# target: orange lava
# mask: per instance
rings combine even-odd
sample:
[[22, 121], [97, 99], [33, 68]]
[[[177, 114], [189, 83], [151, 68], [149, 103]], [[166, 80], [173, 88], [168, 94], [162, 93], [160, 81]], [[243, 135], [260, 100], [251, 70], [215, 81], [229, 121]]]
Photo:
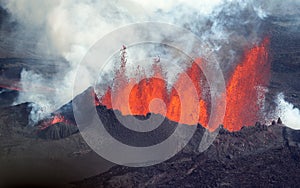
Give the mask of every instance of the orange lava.
[[66, 122], [65, 118], [63, 116], [59, 115], [55, 115], [52, 121], [51, 120], [51, 125], [62, 122]]
[[269, 83], [270, 71], [271, 66], [268, 60], [268, 51], [269, 39], [265, 39], [260, 45], [254, 47], [247, 52], [244, 57], [241, 63], [237, 65], [227, 84], [226, 107], [227, 105], [224, 122], [224, 127], [231, 131], [239, 130], [242, 126], [247, 125], [245, 126], [253, 125], [257, 121], [261, 119], [260, 114], [260, 107], [258, 102], [262, 96], [258, 96], [258, 86], [262, 86], [266, 87]]
[[[125, 46], [121, 54], [121, 67], [116, 73], [113, 85], [107, 89], [105, 93], [94, 105], [104, 105], [108, 108], [118, 110], [124, 115], [145, 115], [150, 112], [162, 115], [173, 121], [189, 125], [194, 125], [198, 123], [207, 128], [210, 110], [210, 91], [206, 80], [199, 66], [204, 60], [198, 58], [183, 72], [178, 75], [177, 79], [171, 88], [167, 90], [167, 83], [161, 68], [159, 62], [155, 62], [152, 68], [153, 73], [151, 77], [147, 77], [140, 71], [137, 73], [140, 77], [139, 82], [134, 78], [128, 78], [125, 73], [126, 69]], [[235, 69], [229, 79], [226, 89], [226, 100], [227, 106], [224, 121], [224, 127], [231, 131], [239, 130], [244, 125], [253, 125], [256, 121], [260, 119], [260, 107], [258, 102], [264, 95], [258, 95], [258, 88], [262, 86], [267, 86], [269, 82], [270, 70], [270, 63], [268, 60], [268, 55], [267, 48], [270, 40], [266, 39], [259, 45], [255, 46], [245, 53], [244, 57]]]
[[39, 124], [39, 129], [42, 130], [43, 130], [50, 126], [54, 125], [54, 124], [63, 122], [67, 124], [71, 124], [69, 120], [68, 120], [63, 116], [59, 114], [58, 114], [54, 115], [54, 116], [50, 118], [45, 120]]
[[114, 80], [114, 84], [112, 88], [108, 88], [106, 92], [100, 100], [100, 103], [110, 109], [116, 109], [121, 111], [123, 115], [145, 115], [150, 112], [151, 113], [160, 114], [167, 117], [170, 120], [189, 125], [195, 125], [199, 123], [206, 127], [208, 122], [208, 107], [207, 103], [202, 96], [202, 88], [201, 84], [206, 82], [205, 78], [198, 64], [201, 63], [201, 59], [197, 59], [186, 71], [178, 75], [178, 78], [171, 89], [167, 90], [167, 83], [163, 75], [162, 70], [158, 62], [155, 62], [152, 68], [153, 72], [152, 77], [148, 78], [142, 73], [140, 71], [136, 73], [142, 77], [138, 83], [135, 78], [127, 78], [125, 74], [125, 63], [124, 58], [121, 58], [121, 67], [117, 72]]
[[166, 117], [170, 119], [184, 124], [193, 125], [199, 123], [205, 127], [207, 127], [208, 119], [208, 108], [207, 101], [205, 101], [202, 95], [203, 89], [206, 82], [205, 78], [198, 64], [201, 64], [201, 59], [196, 59], [192, 64], [184, 73], [180, 74], [171, 91], [169, 98], [168, 109]]

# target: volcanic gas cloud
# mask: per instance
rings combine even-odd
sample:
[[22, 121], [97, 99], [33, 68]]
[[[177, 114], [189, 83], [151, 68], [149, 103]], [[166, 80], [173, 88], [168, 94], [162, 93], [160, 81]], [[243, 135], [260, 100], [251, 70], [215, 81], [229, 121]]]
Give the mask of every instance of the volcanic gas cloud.
[[[142, 76], [143, 79], [129, 78], [125, 75], [126, 69], [125, 47], [123, 47], [121, 57], [121, 68], [116, 72], [113, 86], [109, 87], [96, 105], [105, 105], [107, 108], [121, 111], [123, 115], [145, 115], [148, 113], [154, 113], [163, 115], [173, 121], [185, 124], [192, 125], [199, 123], [203, 126], [207, 127], [210, 110], [210, 95], [209, 86], [199, 65], [204, 62], [200, 57], [194, 60], [190, 66], [182, 73], [178, 75], [177, 79], [173, 84], [171, 88], [167, 88], [167, 82], [158, 60], [154, 63], [152, 68], [153, 74], [151, 77]], [[266, 38], [259, 44], [245, 51], [243, 57], [234, 70], [227, 81], [226, 92], [226, 102], [227, 104], [225, 116], [223, 123], [225, 128], [231, 131], [239, 130], [242, 126], [249, 125], [253, 125], [256, 121], [261, 120], [261, 105], [260, 101], [264, 98], [265, 90], [261, 89], [268, 86], [270, 73], [270, 63], [268, 60], [268, 51], [269, 39]], [[195, 96], [193, 92], [198, 93]]]

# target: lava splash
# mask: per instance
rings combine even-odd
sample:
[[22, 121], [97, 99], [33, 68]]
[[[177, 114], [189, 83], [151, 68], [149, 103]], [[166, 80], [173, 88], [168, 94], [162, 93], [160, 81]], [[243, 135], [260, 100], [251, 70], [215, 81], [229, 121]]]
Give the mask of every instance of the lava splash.
[[[154, 113], [163, 115], [173, 121], [189, 125], [195, 125], [199, 123], [206, 128], [207, 126], [210, 113], [210, 93], [209, 86], [204, 75], [199, 66], [203, 61], [201, 58], [196, 58], [184, 72], [180, 73], [171, 88], [167, 89], [167, 82], [160, 65], [158, 61], [153, 64], [153, 75], [149, 77], [142, 75], [139, 81], [135, 78], [129, 78], [125, 75], [126, 67], [125, 48], [123, 48], [121, 55], [121, 66], [115, 75], [114, 84], [110, 87], [108, 87], [104, 95], [100, 97], [99, 101], [96, 101], [96, 105], [103, 105], [110, 109], [120, 110], [123, 115], [146, 115], [149, 113]], [[225, 128], [231, 131], [239, 130], [243, 126], [248, 125], [252, 125], [261, 118], [261, 106], [260, 101], [265, 97], [265, 90], [261, 91], [259, 89], [268, 86], [270, 73], [270, 63], [268, 60], [268, 49], [269, 39], [265, 39], [258, 45], [245, 52], [243, 59], [237, 66], [231, 75], [226, 86], [226, 102], [227, 104], [225, 116], [223, 123]]]
[[238, 64], [230, 78], [227, 87], [226, 100], [227, 106], [223, 124], [228, 130], [232, 131], [239, 130], [242, 126], [253, 125], [255, 121], [262, 120], [262, 109], [261, 105], [262, 105], [266, 90], [264, 89], [268, 86], [270, 77], [270, 73], [271, 65], [268, 59], [268, 51], [269, 39], [264, 39], [262, 43], [258, 46], [256, 46], [249, 50], [244, 56], [242, 62]]
[[108, 88], [104, 96], [100, 99], [100, 103], [110, 109], [116, 109], [121, 111], [123, 115], [146, 115], [149, 113], [161, 114], [171, 120], [181, 123], [191, 125], [195, 125], [199, 123], [204, 126], [207, 126], [208, 120], [208, 112], [209, 104], [204, 95], [202, 90], [207, 84], [206, 80], [198, 64], [201, 63], [201, 58], [193, 62], [191, 67], [186, 70], [186, 72], [179, 74], [177, 80], [171, 89], [168, 89], [166, 80], [163, 75], [162, 70], [157, 61], [153, 66], [154, 73], [152, 77], [148, 78], [144, 75], [140, 81], [138, 82], [133, 78], [128, 79], [125, 74], [125, 67], [123, 64], [118, 72], [117, 72], [113, 88]]

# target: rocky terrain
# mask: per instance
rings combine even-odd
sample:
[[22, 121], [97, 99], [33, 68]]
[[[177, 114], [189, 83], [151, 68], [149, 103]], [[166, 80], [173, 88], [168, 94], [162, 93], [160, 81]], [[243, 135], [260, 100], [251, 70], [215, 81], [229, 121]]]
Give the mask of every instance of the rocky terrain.
[[[75, 126], [65, 125], [59, 126], [66, 128], [57, 132], [63, 136], [67, 134], [69, 136], [62, 139], [57, 140], [56, 137], [45, 137], [38, 127], [34, 127], [28, 126], [28, 116], [31, 109], [28, 106], [29, 103], [25, 103], [16, 106], [1, 108], [0, 113], [0, 187], [31, 187], [36, 186], [63, 187], [67, 186], [69, 182], [81, 179], [104, 171], [108, 169], [113, 165], [97, 155], [96, 153], [91, 150], [77, 131], [74, 135], [69, 134], [73, 129], [77, 130]], [[58, 133], [51, 128], [53, 131], [45, 130], [46, 135], [52, 135], [51, 132]], [[58, 125], [54, 125], [56, 128]]]
[[298, 17], [296, 16], [292, 17], [288, 17], [285, 19], [274, 18], [270, 18], [272, 24], [269, 26], [271, 46], [270, 52], [272, 65], [271, 79], [270, 90], [269, 94], [271, 95], [280, 92], [284, 92], [287, 100], [292, 103], [299, 108], [300, 106], [300, 99], [299, 101], [300, 93], [300, 87], [299, 83], [298, 78], [300, 78], [300, 70], [299, 72], [300, 64], [300, 35], [299, 31], [300, 27], [300, 23], [294, 20]]
[[[178, 186], [183, 185], [187, 187], [202, 186], [223, 186], [227, 187], [238, 186], [260, 186], [265, 185], [272, 186], [292, 186], [300, 183], [300, 131], [289, 129], [279, 121], [268, 126], [257, 123], [253, 126], [243, 128], [237, 132], [230, 132], [220, 126], [218, 135], [211, 146], [203, 154], [197, 151], [205, 129], [199, 124], [193, 137], [185, 148], [174, 157], [160, 164], [148, 167], [133, 168], [121, 166], [115, 166], [101, 158], [89, 148], [74, 125], [62, 123], [58, 123], [41, 130], [36, 127], [29, 127], [27, 118], [30, 111], [30, 106], [26, 103], [1, 109], [0, 145], [1, 149], [0, 167], [1, 181], [4, 185], [18, 186], [18, 182], [22, 182], [22, 185], [39, 185], [73, 187], [135, 187]], [[176, 127], [176, 123], [165, 119], [163, 125], [156, 129], [162, 134], [155, 134], [148, 137], [142, 136], [134, 136], [128, 131], [119, 131], [121, 126], [115, 116], [113, 111], [101, 106], [97, 107], [98, 114], [109, 132], [116, 138], [131, 145], [133, 137], [137, 147], [149, 145], [149, 139], [156, 141], [168, 137]], [[141, 116], [135, 118], [144, 119], [149, 117]], [[92, 177], [83, 180], [79, 179], [90, 176]], [[99, 175], [93, 176], [99, 172], [104, 172]], [[65, 109], [65, 117], [69, 112]], [[109, 167], [113, 167], [109, 171], [105, 172]], [[156, 114], [148, 114], [151, 116]]]
[[[179, 187], [200, 187], [205, 186], [212, 187], [223, 186], [221, 187], [262, 186], [285, 186], [292, 187], [300, 184], [299, 178], [300, 166], [299, 160], [300, 154], [299, 142], [300, 140], [300, 132], [286, 127], [279, 120], [278, 124], [273, 122], [272, 125], [268, 126], [257, 123], [252, 127], [245, 127], [241, 130], [237, 132], [231, 132], [221, 129], [218, 136], [209, 149], [202, 153], [198, 153], [196, 149], [199, 143], [203, 133], [203, 129], [199, 126], [193, 138], [185, 149], [174, 157], [163, 163], [151, 167], [133, 168], [121, 166], [117, 166], [102, 174], [74, 183], [74, 187]], [[268, 107], [271, 112], [275, 108], [274, 99], [279, 92], [284, 92], [286, 100], [292, 103], [299, 108], [300, 104], [299, 98], [300, 94], [299, 81], [300, 75], [299, 46], [300, 42], [299, 24], [293, 17], [281, 18], [274, 18], [269, 18], [266, 30], [269, 30], [271, 45], [270, 55], [272, 64], [271, 81], [267, 98], [269, 105]]]
[[[202, 153], [197, 152], [197, 147], [205, 130], [199, 125], [194, 137], [184, 149], [174, 157], [163, 163], [149, 167], [133, 168], [121, 166], [116, 166], [97, 155], [85, 142], [78, 131], [76, 125], [64, 123], [57, 123], [41, 131], [38, 127], [28, 127], [28, 117], [30, 110], [29, 102], [12, 106], [19, 93], [18, 89], [21, 71], [25, 68], [50, 77], [57, 72], [56, 69], [65, 69], [67, 65], [64, 59], [50, 56], [33, 51], [31, 47], [36, 45], [36, 41], [28, 41], [18, 42], [24, 46], [15, 47], [16, 41], [22, 40], [22, 36], [14, 35], [13, 29], [20, 26], [14, 22], [7, 22], [8, 14], [0, 8], [0, 19], [1, 25], [0, 42], [0, 187], [31, 187], [35, 186], [54, 187], [145, 187], [177, 187], [184, 186], [189, 187], [208, 186], [212, 187], [221, 186], [225, 187], [254, 186], [284, 186], [293, 187], [300, 184], [300, 132], [290, 129], [279, 123], [268, 126], [258, 123], [251, 127], [245, 127], [237, 132], [229, 132], [221, 128], [219, 134], [209, 149]], [[300, 75], [299, 48], [300, 42], [299, 25], [290, 17], [284, 19], [270, 18], [266, 30], [270, 33], [272, 70], [271, 81], [267, 98], [270, 110], [274, 108], [274, 98], [280, 92], [284, 91], [286, 100], [293, 103], [296, 107], [300, 107]], [[120, 127], [112, 115], [112, 111], [101, 106], [97, 109], [99, 116], [110, 121], [106, 121], [107, 129], [121, 140], [126, 142], [133, 135]], [[166, 119], [164, 123], [170, 125], [170, 128], [162, 129], [163, 137], [156, 135], [157, 142], [173, 132], [172, 122]], [[56, 113], [61, 113], [73, 121], [72, 110], [67, 103]], [[143, 136], [130, 143], [139, 146], [149, 145]], [[148, 117], [136, 117], [144, 120]], [[125, 132], [117, 134], [120, 130]]]
[[173, 158], [163, 163], [150, 167], [134, 168], [119, 166], [114, 167], [105, 173], [74, 183], [75, 187], [176, 187], [203, 187], [201, 186], [214, 187], [268, 186], [292, 186], [299, 185], [300, 159], [300, 151], [299, 144], [300, 132], [290, 129], [279, 124], [268, 126], [257, 124], [252, 127], [245, 127], [241, 131], [232, 133], [222, 129], [213, 144], [204, 153], [198, 153], [195, 149], [203, 131], [200, 127], [187, 147]]

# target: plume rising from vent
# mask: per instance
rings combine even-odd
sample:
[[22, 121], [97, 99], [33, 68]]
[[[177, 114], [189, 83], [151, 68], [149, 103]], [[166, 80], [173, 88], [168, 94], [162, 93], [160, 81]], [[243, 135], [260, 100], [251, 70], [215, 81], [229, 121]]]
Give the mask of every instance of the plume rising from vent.
[[[145, 115], [149, 113], [154, 113], [163, 115], [173, 121], [185, 124], [192, 125], [199, 123], [207, 128], [208, 119], [210, 112], [210, 93], [209, 86], [199, 66], [203, 60], [199, 58], [195, 60], [184, 72], [178, 74], [177, 79], [169, 90], [167, 88], [167, 82], [158, 61], [153, 64], [153, 75], [149, 77], [141, 75], [141, 81], [126, 76], [126, 63], [125, 52], [126, 48], [123, 48], [121, 55], [121, 67], [116, 71], [113, 85], [109, 87], [101, 98], [100, 103], [108, 108], [113, 109], [120, 110], [123, 115]], [[257, 88], [262, 87], [267, 87], [269, 83], [270, 73], [270, 63], [268, 59], [268, 51], [269, 39], [265, 38], [259, 45], [253, 47], [245, 52], [244, 56], [231, 75], [227, 85], [226, 94], [227, 107], [224, 122], [224, 126], [229, 130], [233, 131], [238, 130], [245, 125], [250, 125], [259, 120], [263, 120], [261, 108], [259, 102], [264, 97], [265, 93], [259, 93]], [[197, 92], [197, 98], [192, 94], [194, 88]], [[187, 109], [181, 109], [183, 103], [187, 105]], [[192, 84], [188, 86], [189, 81], [186, 79], [192, 79]], [[152, 101], [157, 99], [162, 100], [158, 102]], [[189, 109], [188, 113], [185, 112]]]
[[[181, 0], [162, 2], [120, 1], [99, 2], [87, 0], [76, 2], [70, 0], [45, 2], [30, 0], [22, 0], [10, 1], [6, 0], [0, 3], [12, 16], [12, 20], [18, 22], [21, 26], [8, 37], [26, 38], [23, 41], [37, 41], [35, 48], [35, 53], [46, 51], [66, 59], [68, 63], [68, 70], [59, 70], [51, 79], [40, 73], [26, 72], [33, 75], [23, 74], [21, 80], [23, 88], [29, 88], [34, 80], [27, 81], [34, 77], [39, 85], [49, 85], [55, 89], [50, 92], [41, 94], [20, 91], [19, 97], [14, 104], [30, 101], [35, 103], [43, 109], [42, 114], [32, 112], [31, 120], [38, 121], [39, 117], [43, 117], [71, 100], [73, 96], [72, 88], [77, 66], [90, 47], [101, 37], [115, 29], [131, 23], [150, 21], [159, 21], [177, 25], [185, 28], [196, 34], [200, 39], [209, 44], [218, 58], [228, 83], [228, 87], [232, 88], [236, 79], [246, 79], [244, 75], [237, 72], [243, 72], [247, 63], [243, 62], [256, 57], [247, 56], [246, 50], [261, 42], [267, 31], [263, 30], [268, 17], [292, 14], [299, 10], [299, 2], [290, 0], [282, 6], [282, 1], [276, 0], [260, 1], [243, 1], [211, 0], [186, 2]], [[98, 73], [88, 67], [84, 67], [87, 73], [81, 92], [93, 84]], [[166, 82], [155, 79], [146, 79], [141, 83], [136, 85], [132, 95], [138, 95], [137, 90], [144, 85], [151, 89], [154, 82], [159, 82], [160, 88], [165, 87]], [[234, 89], [229, 89], [229, 103], [238, 108], [245, 108], [233, 101], [245, 97], [241, 95], [233, 96]], [[176, 100], [176, 92], [170, 93], [163, 92], [155, 94], [144, 100], [148, 103], [150, 98], [156, 97], [173, 96], [173, 100]], [[224, 124], [232, 124], [230, 119], [236, 119], [241, 114], [232, 109]], [[209, 105], [204, 99], [199, 105], [201, 109], [209, 114]], [[135, 53], [133, 59], [142, 57], [148, 49], [142, 48], [139, 52]], [[25, 50], [29, 46], [20, 43], [14, 47], [16, 51]], [[171, 115], [171, 108], [175, 109], [176, 104], [171, 107], [167, 107], [166, 114], [175, 120], [179, 118]], [[131, 105], [131, 110], [135, 113], [145, 113], [147, 109], [140, 110]], [[166, 35], [185, 38], [183, 36], [178, 36], [170, 31], [165, 31]], [[177, 75], [178, 71], [174, 74], [170, 65], [166, 74]], [[176, 63], [188, 72], [189, 66]], [[251, 118], [241, 115], [246, 118], [245, 124], [249, 124]], [[163, 43], [165, 35], [157, 36]], [[193, 49], [193, 41], [187, 48]], [[264, 55], [258, 55], [258, 59], [264, 58]], [[254, 91], [250, 90], [251, 96], [254, 96]], [[154, 112], [162, 113], [161, 109]], [[248, 109], [252, 102], [246, 105]], [[207, 120], [198, 120], [202, 123]], [[203, 95], [197, 91], [199, 96]], [[162, 55], [162, 52], [155, 55]], [[262, 73], [257, 76], [265, 75]]]

